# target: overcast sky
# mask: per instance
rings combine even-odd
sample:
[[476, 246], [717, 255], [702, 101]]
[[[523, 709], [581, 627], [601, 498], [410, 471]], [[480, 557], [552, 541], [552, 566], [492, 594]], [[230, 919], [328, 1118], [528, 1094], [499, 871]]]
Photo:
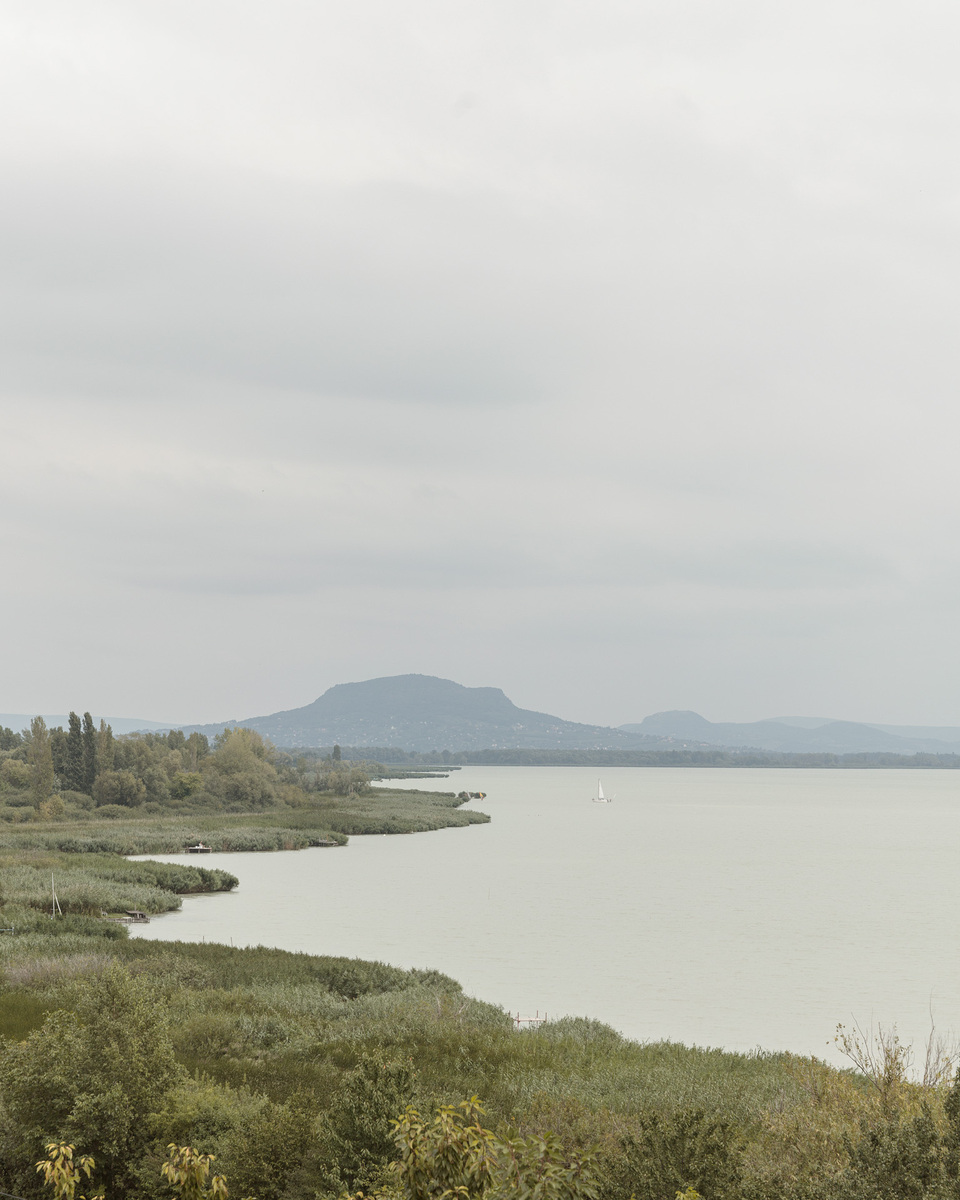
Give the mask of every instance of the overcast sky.
[[308, 703], [333, 683], [415, 671], [503, 689], [518, 704], [582, 721], [619, 724], [668, 708], [692, 708], [717, 721], [799, 714], [906, 723], [960, 723], [960, 524], [958, 291], [960, 287], [960, 9], [951, 2], [708, 0], [456, 0], [7, 2], [0, 18], [0, 305], [0, 610], [0, 712], [82, 711], [186, 722], [251, 716]]

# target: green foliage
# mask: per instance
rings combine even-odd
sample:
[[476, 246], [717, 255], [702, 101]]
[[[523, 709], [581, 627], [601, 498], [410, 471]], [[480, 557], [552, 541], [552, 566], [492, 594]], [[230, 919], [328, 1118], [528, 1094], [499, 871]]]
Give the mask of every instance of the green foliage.
[[386, 1168], [395, 1152], [394, 1118], [410, 1105], [418, 1078], [411, 1062], [389, 1058], [379, 1049], [371, 1053], [364, 1053], [355, 1067], [344, 1076], [333, 1096], [322, 1125], [320, 1162], [328, 1165], [322, 1176], [325, 1189], [335, 1195], [356, 1189], [371, 1190], [383, 1185]]
[[850, 1146], [850, 1162], [841, 1179], [842, 1194], [850, 1200], [932, 1200], [945, 1180], [944, 1144], [928, 1107], [924, 1106], [916, 1116], [907, 1119], [900, 1115], [890, 1116], [872, 1126], [864, 1122], [858, 1140]]
[[17, 749], [21, 745], [22, 739], [20, 734], [7, 727], [0, 726], [0, 751], [9, 751]]
[[22, 992], [2, 991], [0, 995], [0, 1038], [15, 1040], [21, 1040], [42, 1024], [49, 1007], [38, 996]]
[[95, 759], [98, 771], [108, 771], [113, 769], [115, 758], [115, 746], [112, 729], [105, 721], [101, 719], [97, 734]]
[[43, 718], [38, 716], [32, 720], [27, 745], [27, 760], [31, 774], [31, 792], [35, 805], [39, 806], [53, 792], [55, 779], [50, 736]]
[[145, 1147], [144, 1117], [159, 1108], [167, 1091], [180, 1079], [182, 1069], [176, 1064], [167, 1009], [146, 983], [115, 964], [103, 973], [86, 980], [72, 1011], [62, 1010], [49, 1014], [41, 1028], [28, 1035], [24, 1041], [3, 1047], [0, 1059], [0, 1080], [5, 1106], [28, 1142], [68, 1140], [94, 1151], [109, 1193], [120, 1190], [129, 1180], [132, 1164]]
[[522, 1137], [516, 1134], [498, 1134], [480, 1124], [483, 1111], [475, 1097], [456, 1106], [441, 1106], [432, 1121], [426, 1121], [417, 1110], [409, 1106], [396, 1124], [395, 1140], [400, 1153], [391, 1170], [398, 1194], [408, 1200], [438, 1200], [448, 1196], [474, 1200], [514, 1197], [518, 1200], [595, 1200], [599, 1194], [592, 1152], [567, 1154], [556, 1137]]
[[332, 764], [320, 773], [317, 783], [318, 791], [328, 791], [340, 796], [359, 796], [368, 790], [370, 781], [366, 772], [359, 767], [339, 764], [339, 760], [335, 760]]
[[82, 733], [80, 785], [75, 790], [90, 794], [98, 771], [97, 754], [97, 747], [98, 743], [97, 730], [90, 713], [86, 711], [83, 715]]
[[27, 764], [19, 760], [11, 758], [4, 760], [0, 766], [0, 779], [5, 785], [18, 789], [24, 789], [30, 786], [32, 776], [30, 768]]
[[211, 1166], [215, 1156], [199, 1154], [190, 1147], [170, 1143], [167, 1148], [169, 1157], [161, 1168], [161, 1176], [178, 1190], [183, 1200], [205, 1200], [208, 1196], [218, 1200], [226, 1200], [228, 1193], [225, 1178], [216, 1174], [208, 1181]]
[[170, 784], [170, 794], [177, 799], [183, 799], [199, 793], [203, 790], [204, 782], [202, 774], [198, 772], [179, 771], [175, 774]]
[[72, 710], [69, 714], [65, 758], [62, 764], [58, 764], [59, 772], [64, 786], [71, 790], [80, 791], [84, 789], [84, 751], [81, 719]]
[[99, 773], [93, 784], [92, 795], [98, 806], [114, 806], [135, 807], [144, 802], [147, 790], [145, 782], [129, 770], [110, 770]]
[[[95, 1160], [90, 1155], [82, 1155], [74, 1158], [74, 1146], [63, 1142], [51, 1142], [46, 1145], [47, 1157], [36, 1164], [36, 1171], [42, 1174], [44, 1183], [52, 1188], [56, 1200], [74, 1200], [77, 1186], [85, 1175], [88, 1179], [95, 1166]], [[86, 1200], [82, 1195], [78, 1200]]]
[[[80, 718], [71, 713], [68, 732], [47, 729], [38, 717], [25, 743], [0, 760], [0, 831], [29, 823], [41, 826], [26, 836], [7, 838], [0, 832], [0, 845], [67, 848], [76, 853], [107, 850], [121, 854], [178, 852], [199, 839], [219, 850], [273, 850], [342, 843], [350, 833], [404, 833], [486, 821], [484, 813], [457, 810], [460, 803], [454, 796], [370, 789], [370, 774], [382, 770], [377, 764], [281, 754], [254, 730], [230, 727], [217, 737], [212, 751], [204, 735], [173, 730], [168, 733], [136, 733], [117, 739], [102, 719], [98, 729], [88, 711]], [[114, 826], [113, 833], [46, 832], [50, 823], [64, 826], [91, 821]], [[184, 826], [182, 819], [202, 814], [203, 825]]]
[[[731, 1054], [667, 1044], [636, 1045], [599, 1022], [570, 1018], [521, 1034], [501, 1010], [465, 998], [455, 981], [430, 971], [411, 972], [381, 964], [253, 948], [126, 939], [121, 927], [77, 915], [53, 921], [38, 912], [16, 937], [0, 939], [0, 1032], [8, 1040], [0, 1056], [0, 1187], [33, 1200], [37, 1148], [46, 1140], [73, 1141], [113, 1171], [110, 1195], [136, 1200], [156, 1197], [166, 1144], [203, 1148], [238, 1192], [267, 1200], [311, 1200], [357, 1189], [397, 1196], [438, 1195], [436, 1179], [498, 1200], [502, 1194], [582, 1195], [586, 1183], [604, 1200], [701, 1194], [709, 1200], [824, 1200], [834, 1196], [957, 1199], [958, 1094], [904, 1082], [886, 1114], [877, 1088], [860, 1076], [789, 1056]], [[189, 885], [192, 868], [91, 858], [98, 865], [138, 871], [137, 884]], [[420, 1114], [448, 1110], [443, 1120], [407, 1114], [403, 1144], [391, 1143], [391, 1120], [413, 1103]], [[472, 1092], [483, 1096], [487, 1118], [452, 1102]], [[168, 1053], [158, 1069], [144, 1063], [145, 1049], [166, 1041]], [[106, 984], [118, 969], [124, 985], [115, 1003]], [[137, 1091], [140, 1080], [165, 1079], [149, 1096]], [[398, 1154], [408, 1182], [386, 1169]], [[144, 1009], [123, 996], [127, 985], [136, 990]]]
[[707, 1114], [702, 1108], [686, 1108], [667, 1115], [655, 1112], [640, 1114], [636, 1130], [622, 1139], [623, 1159], [619, 1182], [622, 1189], [640, 1200], [660, 1200], [666, 1187], [681, 1193], [691, 1188], [706, 1196], [722, 1196], [732, 1200], [740, 1195], [741, 1173], [736, 1133], [729, 1122]]

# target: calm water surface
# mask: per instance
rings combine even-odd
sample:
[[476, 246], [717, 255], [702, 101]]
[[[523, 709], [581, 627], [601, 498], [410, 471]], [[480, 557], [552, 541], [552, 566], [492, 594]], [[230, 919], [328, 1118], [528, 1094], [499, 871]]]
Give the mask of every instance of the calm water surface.
[[435, 967], [457, 978], [468, 993], [526, 1016], [576, 1014], [599, 1018], [637, 1040], [667, 1039], [739, 1049], [785, 1049], [832, 1058], [831, 1039], [837, 1022], [896, 1024], [905, 1040], [925, 1040], [931, 1005], [940, 1032], [960, 1030], [960, 772], [685, 769], [606, 769], [601, 774], [612, 805], [595, 805], [596, 769], [470, 767], [445, 780], [411, 781], [403, 786], [488, 792], [476, 806], [492, 815], [491, 824], [408, 836], [354, 836], [346, 849], [204, 856], [204, 865], [223, 866], [241, 879], [235, 894], [185, 898], [182, 912], [153, 920], [134, 936], [272, 946], [314, 953], [377, 959], [405, 967]]

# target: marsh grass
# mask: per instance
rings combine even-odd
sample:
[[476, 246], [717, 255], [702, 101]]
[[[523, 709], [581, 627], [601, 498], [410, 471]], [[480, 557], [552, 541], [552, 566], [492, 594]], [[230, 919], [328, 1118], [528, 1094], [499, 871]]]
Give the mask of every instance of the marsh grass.
[[[202, 1118], [210, 1152], [224, 1152], [241, 1175], [252, 1168], [244, 1138], [288, 1138], [291, 1120], [321, 1132], [344, 1104], [346, 1082], [371, 1062], [409, 1063], [412, 1101], [423, 1109], [480, 1095], [492, 1127], [516, 1127], [528, 1134], [557, 1133], [570, 1149], [598, 1144], [606, 1200], [626, 1200], [638, 1187], [623, 1148], [710, 1120], [730, 1129], [746, 1200], [785, 1197], [801, 1200], [842, 1194], [852, 1154], [866, 1130], [892, 1118], [865, 1077], [787, 1054], [738, 1054], [665, 1042], [635, 1044], [598, 1021], [571, 1017], [520, 1033], [502, 1009], [466, 997], [455, 980], [434, 971], [404, 971], [386, 964], [286, 952], [266, 947], [239, 949], [217, 944], [167, 943], [103, 936], [107, 924], [83, 916], [55, 921], [37, 915], [38, 925], [21, 935], [0, 940], [0, 1035], [13, 1041], [26, 1037], [55, 1007], [74, 1008], [93, 980], [107, 973], [115, 960], [148, 983], [167, 1014], [176, 1055], [191, 1082], [169, 1099], [163, 1120], [179, 1130]], [[944, 1127], [943, 1089], [903, 1083], [895, 1111], [908, 1121], [926, 1105], [939, 1129]], [[326, 1178], [307, 1141], [297, 1153], [312, 1196]]]
[[460, 827], [489, 821], [489, 815], [460, 807], [462, 803], [452, 794], [375, 788], [361, 796], [338, 797], [322, 794], [316, 803], [306, 806], [250, 813], [207, 812], [189, 815], [144, 812], [116, 807], [107, 820], [97, 809], [70, 814], [70, 818], [0, 826], [0, 852], [33, 850], [83, 854], [108, 854], [129, 855], [182, 853], [186, 847], [200, 841], [220, 852], [295, 850], [324, 845], [345, 845], [350, 834], [395, 834], [425, 832], [447, 827]]

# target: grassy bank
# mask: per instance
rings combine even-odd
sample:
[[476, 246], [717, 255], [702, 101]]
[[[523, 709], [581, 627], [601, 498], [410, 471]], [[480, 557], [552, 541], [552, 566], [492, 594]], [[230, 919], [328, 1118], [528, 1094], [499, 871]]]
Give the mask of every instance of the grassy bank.
[[53, 891], [60, 911], [67, 916], [100, 917], [103, 912], [114, 914], [136, 909], [152, 914], [173, 911], [181, 907], [181, 895], [229, 890], [237, 884], [236, 876], [222, 870], [148, 862], [129, 862], [110, 854], [71, 855], [54, 850], [0, 850], [0, 925], [22, 933], [29, 929], [45, 929], [37, 919], [39, 913], [48, 921], [53, 910]]
[[138, 909], [151, 915], [179, 908], [182, 894], [230, 889], [237, 881], [230, 873], [204, 868], [202, 856], [179, 866], [125, 862], [121, 856], [178, 853], [199, 841], [218, 851], [273, 851], [346, 846], [349, 834], [402, 834], [486, 822], [488, 815], [464, 809], [454, 795], [383, 788], [371, 790], [360, 796], [326, 797], [316, 804], [257, 813], [207, 813], [184, 816], [124, 812], [106, 819], [87, 812], [64, 815], [54, 821], [35, 820], [17, 825], [0, 825], [0, 925], [23, 927], [29, 911], [49, 913], [52, 902], [52, 882], [64, 914], [89, 916]]
[[69, 853], [162, 854], [178, 853], [199, 840], [218, 851], [292, 850], [331, 843], [345, 845], [349, 835], [414, 833], [487, 822], [488, 815], [461, 807], [462, 803], [452, 794], [372, 787], [366, 794], [322, 798], [308, 805], [275, 808], [268, 811], [231, 813], [203, 812], [187, 814], [151, 813], [119, 808], [105, 817], [96, 810], [73, 812], [51, 820], [33, 819], [21, 824], [0, 825], [0, 850], [59, 850]]

